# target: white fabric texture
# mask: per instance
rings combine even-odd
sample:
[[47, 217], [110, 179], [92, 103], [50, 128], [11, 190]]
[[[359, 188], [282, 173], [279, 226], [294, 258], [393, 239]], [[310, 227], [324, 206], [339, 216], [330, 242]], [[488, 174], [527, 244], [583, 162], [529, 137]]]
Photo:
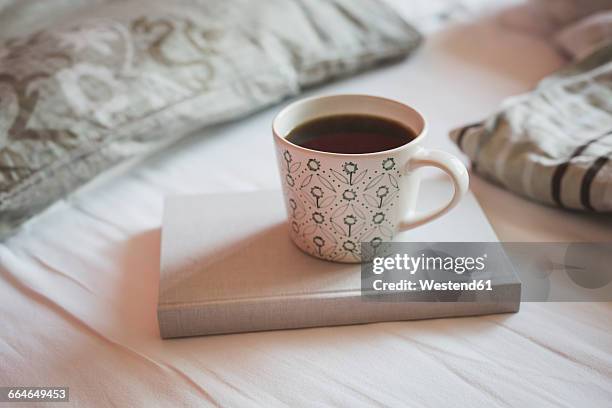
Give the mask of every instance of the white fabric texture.
[[555, 43], [572, 58], [577, 59], [586, 56], [600, 47], [612, 42], [612, 11], [606, 11], [597, 13], [585, 18], [574, 24], [568, 26], [558, 32], [555, 36]]
[[[46, 385], [69, 386], [71, 404], [77, 406], [396, 406], [433, 407], [464, 406], [608, 407], [612, 398], [612, 303], [523, 304], [518, 314], [205, 337], [160, 341], [155, 313], [159, 267], [159, 230], [164, 195], [279, 188], [270, 127], [276, 107], [240, 122], [202, 132], [119, 177], [101, 181], [58, 204], [0, 247], [0, 385]], [[377, 94], [415, 105], [431, 122], [429, 145], [458, 153], [446, 136], [451, 128], [490, 113], [506, 96], [524, 92], [561, 64], [561, 58], [543, 40], [500, 28], [494, 17], [478, 17], [472, 25], [454, 24], [432, 35], [417, 56], [403, 63], [319, 89], [311, 94], [348, 92]], [[473, 187], [502, 239], [589, 239], [612, 240], [610, 219], [568, 214], [529, 203], [473, 178]]]
[[608, 0], [530, 0], [520, 1], [515, 2], [517, 6], [504, 12], [504, 21], [507, 26], [519, 30], [525, 30], [542, 35], [551, 35], [568, 25], [589, 15], [606, 10], [612, 10], [612, 3]]

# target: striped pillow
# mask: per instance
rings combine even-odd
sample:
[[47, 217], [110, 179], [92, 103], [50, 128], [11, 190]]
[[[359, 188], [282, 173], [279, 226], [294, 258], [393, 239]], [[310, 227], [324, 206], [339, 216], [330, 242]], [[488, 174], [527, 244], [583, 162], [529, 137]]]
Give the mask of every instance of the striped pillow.
[[500, 111], [485, 121], [465, 126], [451, 132], [451, 137], [462, 151], [472, 160], [474, 172], [512, 191], [542, 203], [570, 209], [603, 212], [612, 212], [612, 44], [599, 49], [584, 59], [541, 81], [533, 92], [506, 100]]

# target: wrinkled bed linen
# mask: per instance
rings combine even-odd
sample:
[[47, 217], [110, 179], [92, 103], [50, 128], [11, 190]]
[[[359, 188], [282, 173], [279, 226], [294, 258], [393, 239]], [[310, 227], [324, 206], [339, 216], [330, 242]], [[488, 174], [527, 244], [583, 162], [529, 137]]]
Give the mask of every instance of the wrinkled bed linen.
[[[60, 203], [0, 247], [0, 385], [69, 385], [71, 402], [75, 406], [390, 406], [436, 407], [463, 406], [609, 407], [612, 396], [612, 303], [523, 304], [519, 314], [219, 336], [167, 341], [160, 341], [155, 316], [159, 267], [159, 233], [163, 195], [208, 192], [247, 191], [278, 187], [269, 123], [277, 109], [271, 109], [244, 121], [208, 131], [206, 140], [192, 137], [113, 181], [101, 182]], [[505, 31], [485, 16], [472, 25], [456, 24], [433, 35], [412, 61], [323, 88], [312, 93], [361, 92], [383, 95], [414, 105], [431, 120], [429, 145], [458, 153], [445, 136], [452, 127], [491, 112], [504, 97], [525, 91], [561, 64], [561, 59], [547, 43], [522, 34]], [[566, 227], [559, 227], [557, 210], [539, 207], [474, 180], [478, 195], [505, 239], [536, 237], [612, 239], [609, 226], [599, 219], [564, 214]], [[518, 208], [521, 217], [511, 216]]]

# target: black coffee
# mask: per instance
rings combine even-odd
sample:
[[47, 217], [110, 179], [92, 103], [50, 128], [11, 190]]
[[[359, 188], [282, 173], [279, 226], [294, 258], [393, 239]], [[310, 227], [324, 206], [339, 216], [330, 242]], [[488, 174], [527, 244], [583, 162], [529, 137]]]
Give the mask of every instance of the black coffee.
[[406, 144], [415, 139], [416, 135], [414, 131], [395, 121], [377, 116], [352, 114], [323, 117], [305, 122], [292, 130], [287, 137], [287, 140], [297, 145], [314, 150], [326, 152], [350, 154], [360, 154], [378, 152], [393, 149]]

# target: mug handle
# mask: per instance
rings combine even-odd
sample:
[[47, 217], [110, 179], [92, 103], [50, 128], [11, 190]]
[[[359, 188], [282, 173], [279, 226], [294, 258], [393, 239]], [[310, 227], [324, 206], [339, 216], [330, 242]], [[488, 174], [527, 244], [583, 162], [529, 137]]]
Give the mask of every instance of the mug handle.
[[454, 187], [454, 192], [453, 196], [449, 202], [437, 209], [416, 214], [409, 214], [407, 218], [399, 223], [399, 231], [404, 231], [422, 225], [443, 215], [456, 206], [467, 192], [469, 187], [469, 178], [467, 169], [459, 159], [452, 155], [443, 151], [424, 148], [420, 147], [418, 151], [410, 158], [404, 167], [404, 173], [409, 174], [421, 167], [431, 166], [441, 169], [450, 176]]

